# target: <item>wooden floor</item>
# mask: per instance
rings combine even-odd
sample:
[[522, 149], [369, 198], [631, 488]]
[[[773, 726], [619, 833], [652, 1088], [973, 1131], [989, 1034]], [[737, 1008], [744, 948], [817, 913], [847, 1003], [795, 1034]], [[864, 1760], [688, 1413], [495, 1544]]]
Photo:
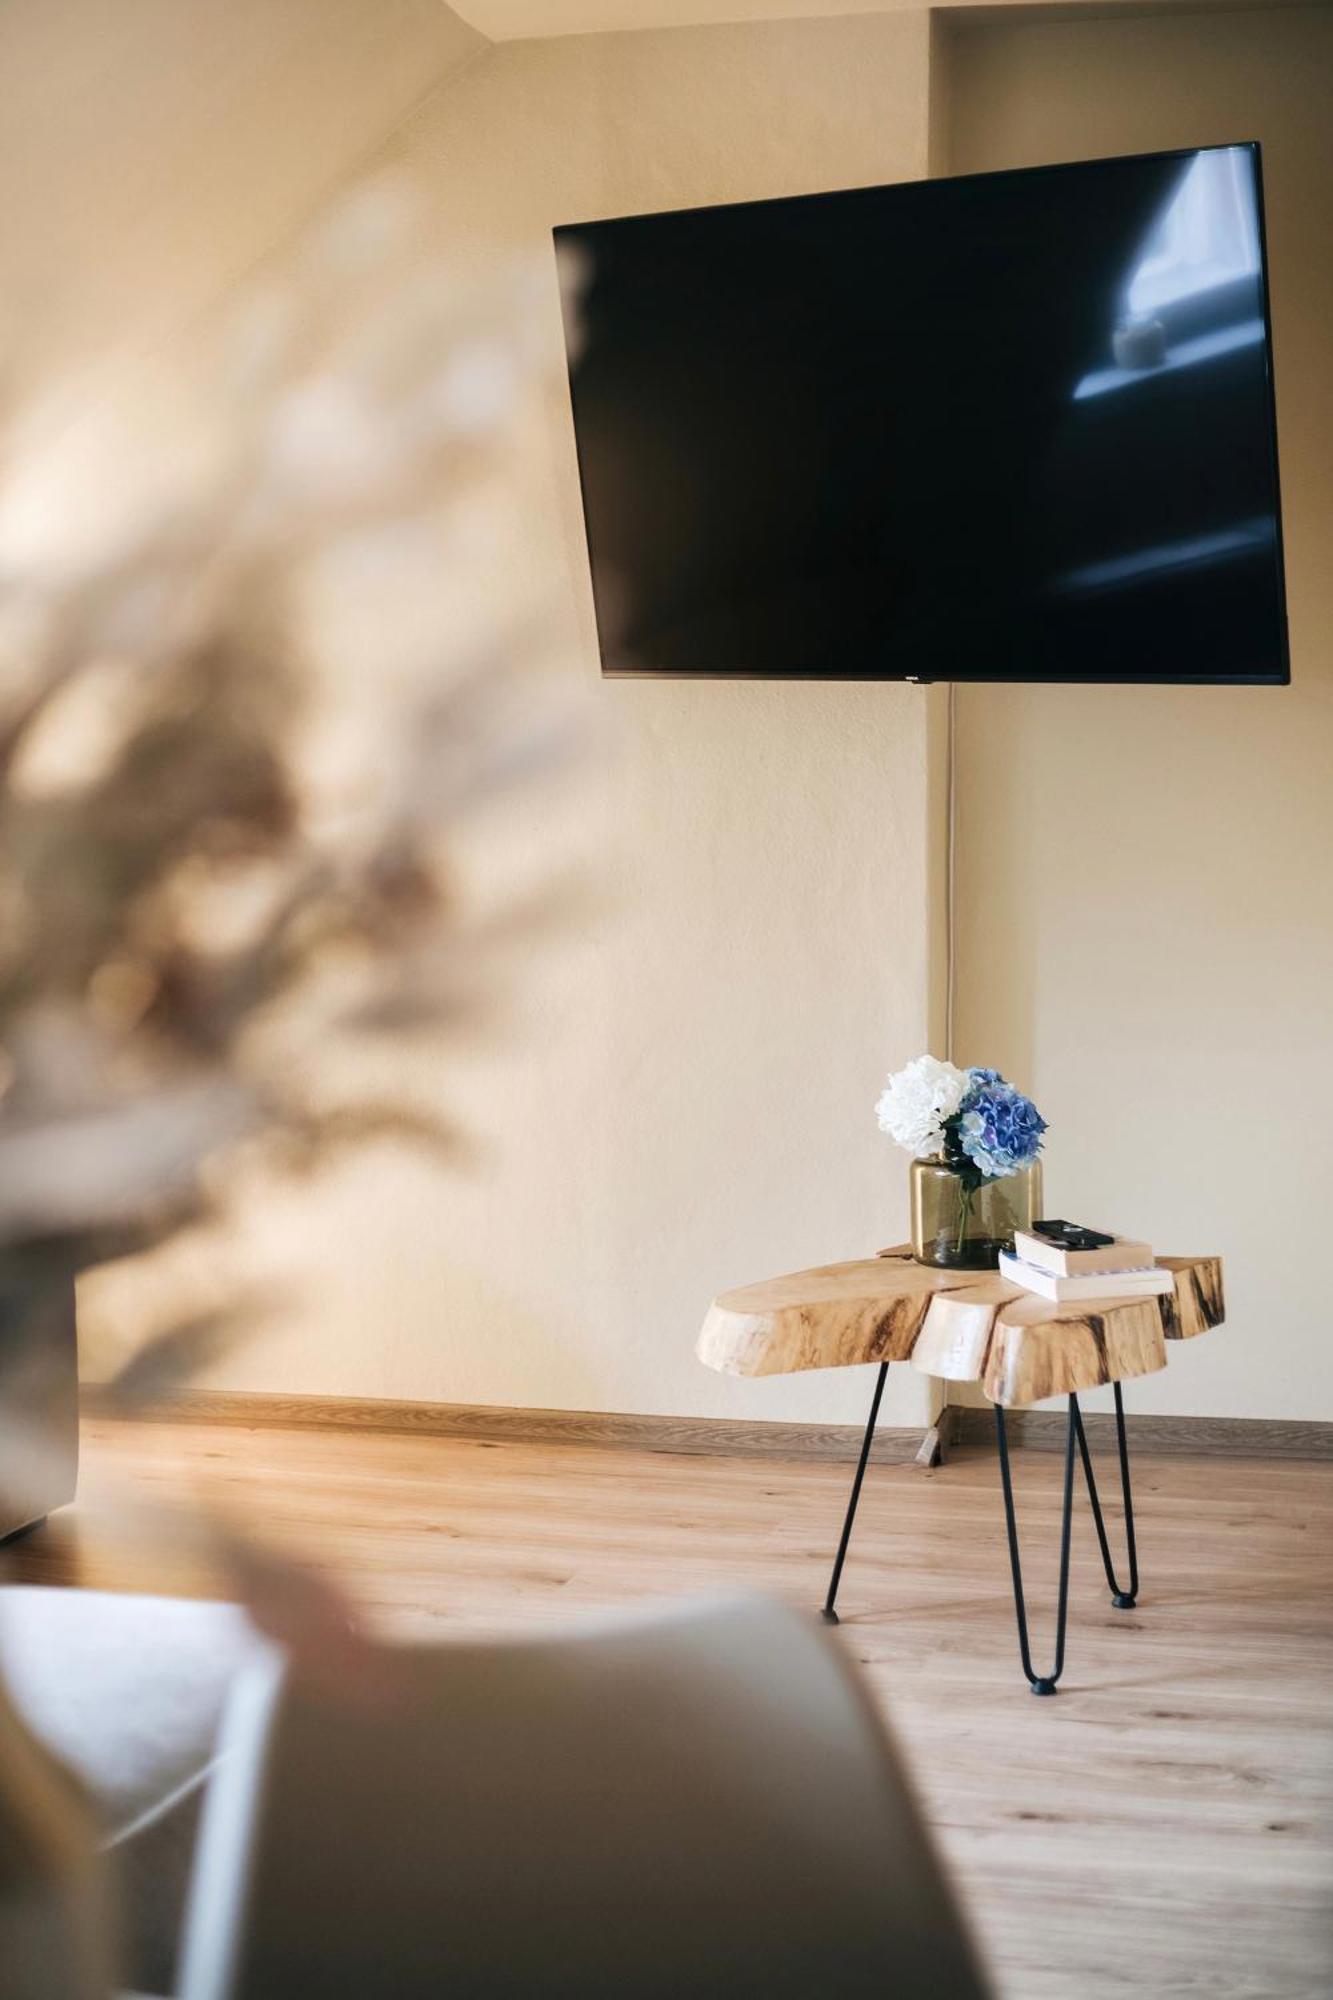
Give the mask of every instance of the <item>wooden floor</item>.
[[[1136, 1470], [1143, 1586], [1136, 1613], [1110, 1609], [1086, 1509], [1076, 1524], [1068, 1668], [1057, 1699], [1033, 1700], [1018, 1672], [996, 1462], [975, 1449], [930, 1474], [909, 1466], [873, 1467], [843, 1587], [841, 1639], [866, 1670], [909, 1757], [1006, 2000], [1312, 1999], [1333, 1987], [1333, 1464], [1143, 1457]], [[521, 1630], [596, 1607], [736, 1589], [769, 1591], [805, 1607], [819, 1603], [848, 1485], [847, 1467], [333, 1432], [89, 1424], [85, 1437], [86, 1499], [18, 1547], [9, 1572], [28, 1580], [206, 1593], [207, 1577], [99, 1525], [96, 1474], [119, 1469], [137, 1490], [179, 1505], [190, 1491], [254, 1513], [271, 1533], [344, 1580], [374, 1619], [391, 1632], [443, 1638], [461, 1630]], [[1026, 1450], [1014, 1461], [1031, 1576], [1036, 1650], [1044, 1655], [1055, 1577], [1060, 1457]]]

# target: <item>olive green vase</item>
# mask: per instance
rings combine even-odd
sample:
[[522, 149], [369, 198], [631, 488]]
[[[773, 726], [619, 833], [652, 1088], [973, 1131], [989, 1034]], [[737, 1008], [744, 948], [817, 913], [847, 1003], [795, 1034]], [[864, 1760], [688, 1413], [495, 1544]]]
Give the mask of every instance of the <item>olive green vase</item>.
[[970, 1184], [939, 1158], [913, 1161], [911, 1169], [911, 1223], [913, 1255], [919, 1262], [940, 1268], [977, 1270], [996, 1269], [1001, 1250], [1013, 1250], [1015, 1229], [1028, 1229], [1043, 1210], [1040, 1161], [1011, 1175]]

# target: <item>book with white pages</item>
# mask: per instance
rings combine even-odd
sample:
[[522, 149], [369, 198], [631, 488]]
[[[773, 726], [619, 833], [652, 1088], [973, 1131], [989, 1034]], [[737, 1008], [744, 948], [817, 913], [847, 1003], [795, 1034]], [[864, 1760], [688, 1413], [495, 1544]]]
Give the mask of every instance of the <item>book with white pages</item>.
[[1075, 1249], [1043, 1237], [1033, 1231], [1015, 1230], [1014, 1255], [1030, 1264], [1059, 1276], [1074, 1276], [1153, 1268], [1154, 1257], [1151, 1247], [1143, 1241], [1115, 1235], [1107, 1242], [1088, 1249]]
[[1036, 1295], [1058, 1303], [1085, 1300], [1126, 1298], [1161, 1295], [1173, 1291], [1174, 1279], [1171, 1271], [1158, 1266], [1066, 1276], [1043, 1270], [1008, 1252], [1000, 1252], [999, 1273], [1009, 1281]]

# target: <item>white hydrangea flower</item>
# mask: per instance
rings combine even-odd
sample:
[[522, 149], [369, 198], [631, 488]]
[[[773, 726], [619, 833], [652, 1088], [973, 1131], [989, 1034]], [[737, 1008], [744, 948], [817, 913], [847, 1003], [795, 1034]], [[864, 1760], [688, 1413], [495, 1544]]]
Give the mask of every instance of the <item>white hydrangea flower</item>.
[[924, 1054], [890, 1077], [875, 1109], [880, 1128], [917, 1159], [937, 1154], [943, 1143], [943, 1123], [957, 1112], [970, 1085], [969, 1074], [953, 1065]]

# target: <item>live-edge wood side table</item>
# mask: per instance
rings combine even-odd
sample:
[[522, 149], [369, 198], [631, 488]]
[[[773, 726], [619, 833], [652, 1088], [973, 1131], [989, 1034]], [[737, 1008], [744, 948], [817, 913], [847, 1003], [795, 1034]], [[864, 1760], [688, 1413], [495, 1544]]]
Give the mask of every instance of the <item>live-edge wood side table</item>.
[[[1116, 1607], [1131, 1610], [1137, 1601], [1138, 1575], [1122, 1382], [1166, 1367], [1168, 1342], [1192, 1338], [1223, 1321], [1222, 1261], [1217, 1257], [1157, 1259], [1173, 1276], [1172, 1290], [1152, 1296], [1051, 1303], [989, 1273], [942, 1270], [918, 1264], [904, 1247], [873, 1258], [811, 1269], [726, 1292], [713, 1301], [698, 1339], [697, 1356], [715, 1370], [745, 1377], [878, 1363], [872, 1402], [822, 1615], [836, 1624], [836, 1600], [889, 1366], [901, 1360], [938, 1379], [977, 1383], [994, 1408], [1021, 1662], [1034, 1694], [1053, 1695], [1064, 1666], [1075, 1452], [1081, 1460], [1107, 1582]], [[1046, 1675], [1032, 1669], [1004, 1411], [1056, 1396], [1068, 1397], [1057, 1618], [1053, 1667]], [[1126, 1538], [1127, 1576], [1122, 1586], [1115, 1571], [1078, 1399], [1080, 1390], [1113, 1385]]]

